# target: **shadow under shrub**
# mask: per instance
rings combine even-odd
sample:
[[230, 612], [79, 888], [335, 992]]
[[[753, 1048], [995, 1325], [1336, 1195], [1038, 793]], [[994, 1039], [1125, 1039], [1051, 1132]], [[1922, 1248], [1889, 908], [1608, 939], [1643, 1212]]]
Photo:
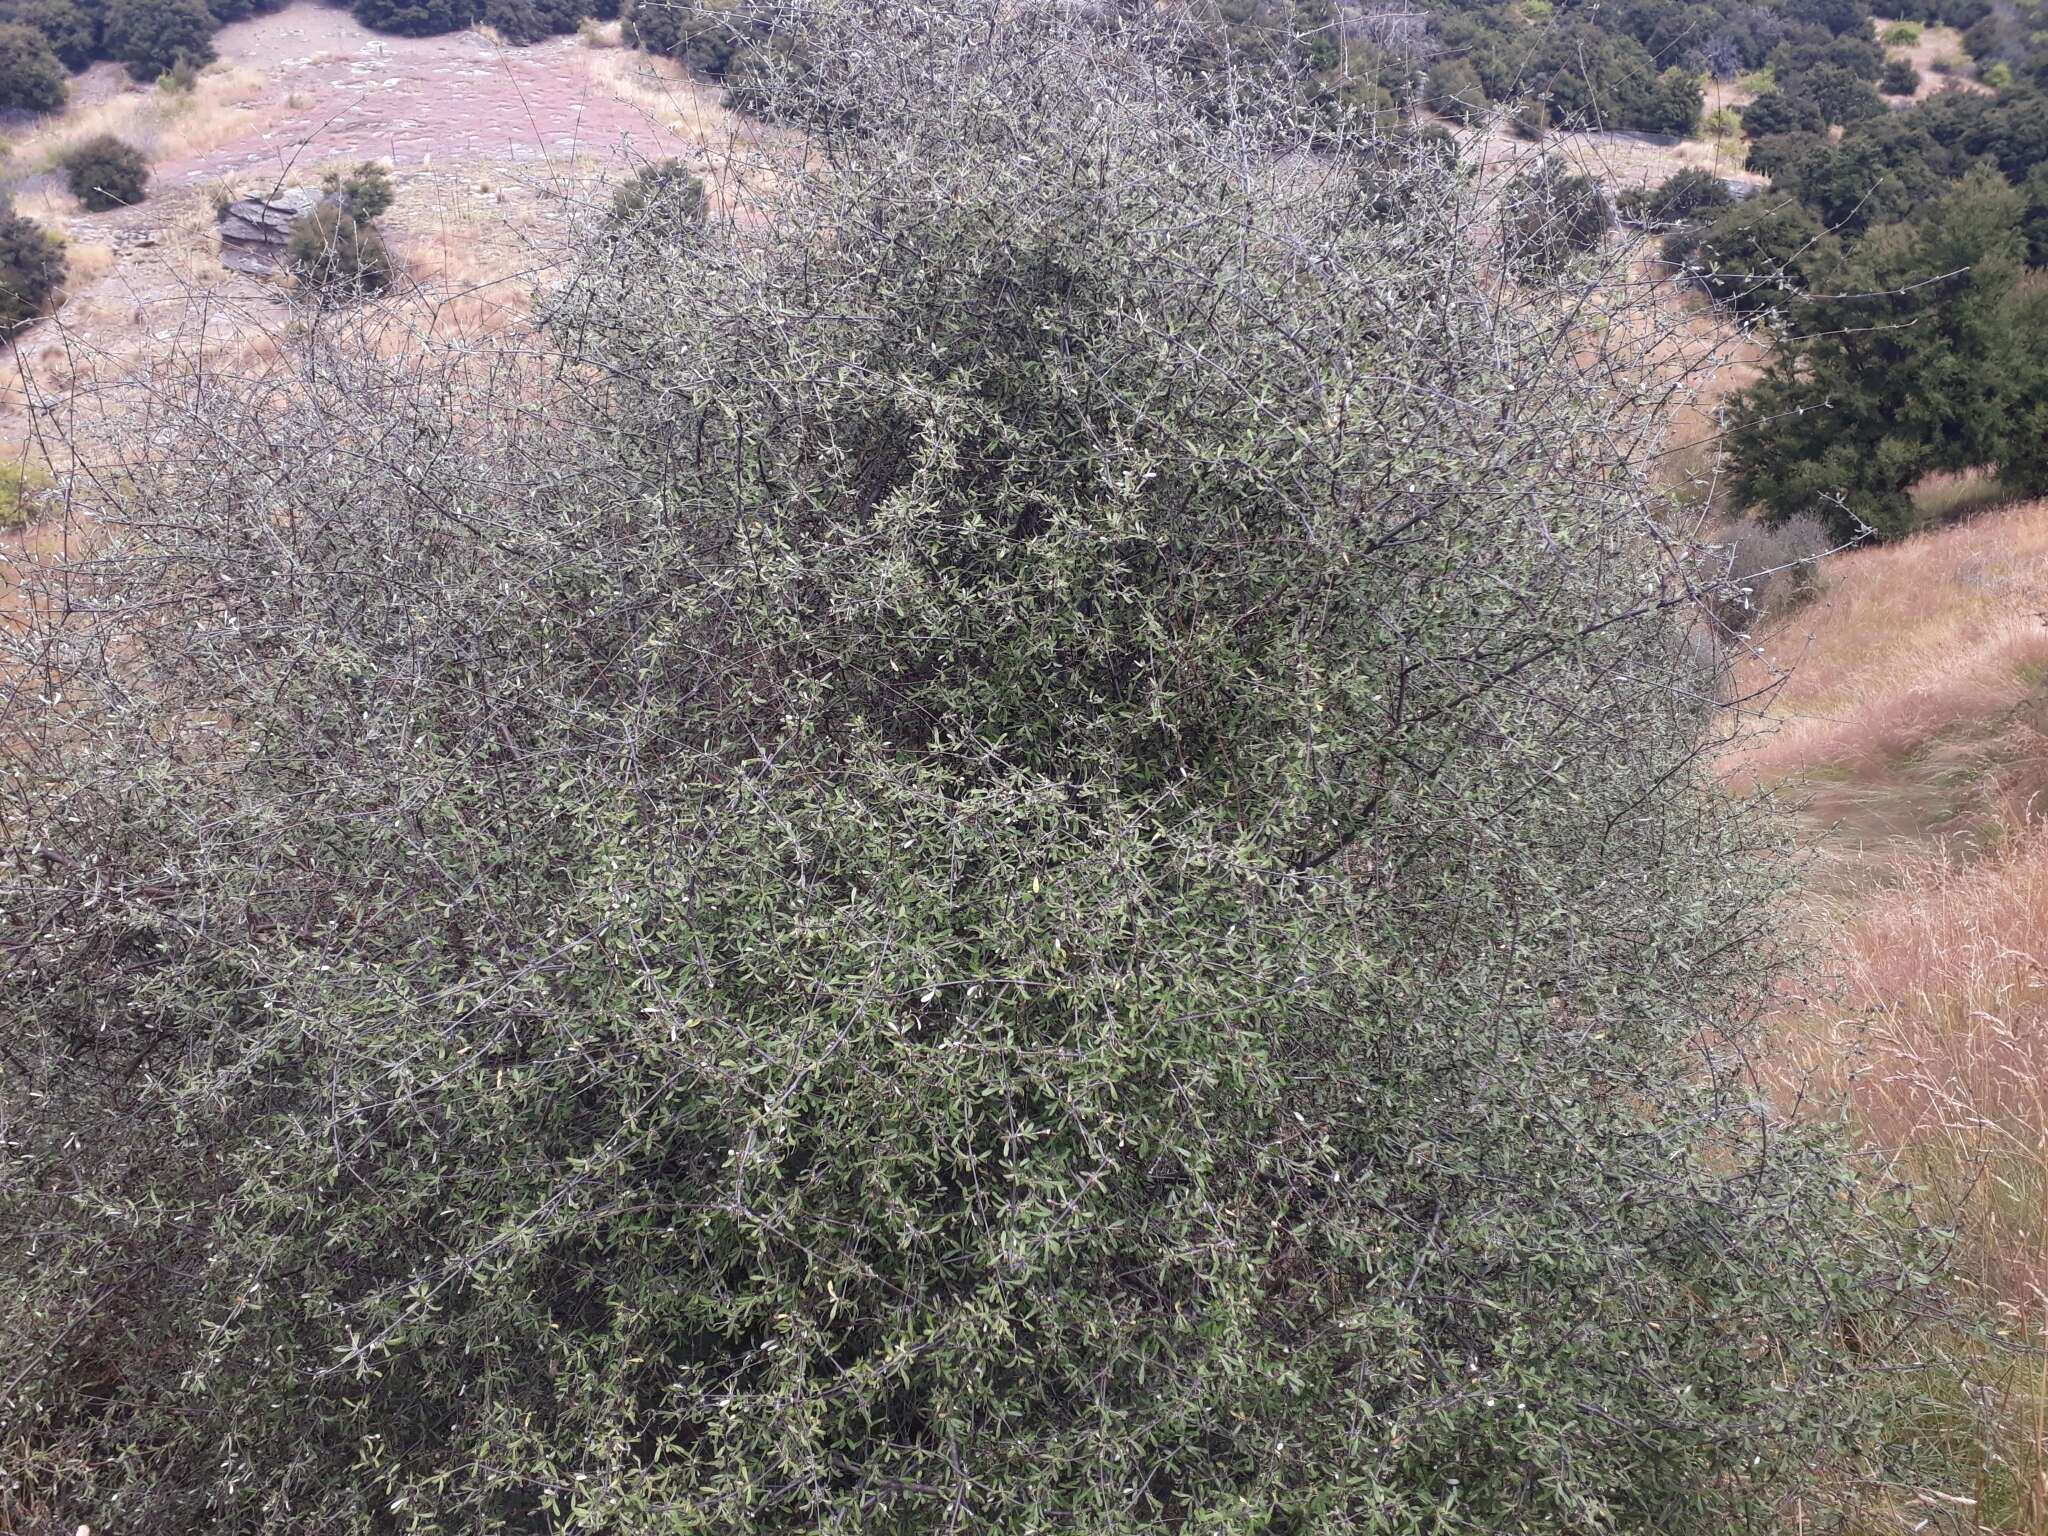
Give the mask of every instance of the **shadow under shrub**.
[[1161, 51], [1060, 9], [833, 7], [811, 41], [877, 134], [763, 135], [736, 208], [683, 259], [615, 241], [503, 351], [405, 352], [369, 310], [301, 330], [290, 369], [250, 381], [211, 371], [146, 401], [89, 563], [41, 572], [6, 664], [62, 684], [0, 695], [19, 762], [0, 845], [0, 954], [12, 1020], [0, 1166], [0, 1498], [108, 1529], [1675, 1533], [1769, 1526], [1788, 1494], [1892, 1470], [1867, 1397], [1923, 1275], [1824, 1139], [1771, 1121], [1738, 1062], [1769, 972], [1770, 827], [1716, 795], [1700, 762], [1713, 686], [1685, 647], [1686, 572], [1664, 566], [1632, 434], [1655, 425], [1582, 365], [1580, 331], [1547, 291], [1499, 302], [1473, 186], [1421, 155], [1400, 198], [1346, 159], [1279, 155], [1266, 130], [1190, 112]]

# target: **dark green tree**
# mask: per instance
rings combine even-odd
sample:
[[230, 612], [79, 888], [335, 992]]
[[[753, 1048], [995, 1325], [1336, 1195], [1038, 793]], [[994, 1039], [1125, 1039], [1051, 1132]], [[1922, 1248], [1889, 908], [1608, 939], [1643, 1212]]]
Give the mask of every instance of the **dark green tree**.
[[475, 24], [480, 14], [478, 0], [353, 0], [351, 11], [356, 20], [366, 27], [403, 36], [425, 36], [457, 31]]
[[1652, 228], [1662, 228], [1706, 218], [1734, 205], [1735, 197], [1725, 179], [1701, 167], [1686, 167], [1653, 188], [1629, 188], [1616, 199], [1617, 213], [1626, 221]]
[[124, 64], [132, 78], [150, 82], [182, 65], [201, 66], [215, 58], [212, 39], [218, 24], [201, 0], [108, 0], [102, 48], [108, 56]]
[[10, 335], [41, 314], [62, 285], [65, 269], [61, 244], [33, 220], [15, 212], [11, 205], [0, 204], [0, 326]]
[[1722, 211], [1704, 223], [1681, 228], [1663, 242], [1664, 259], [1687, 270], [1713, 298], [1743, 315], [1786, 314], [1807, 293], [1817, 274], [1831, 272], [1840, 258], [1840, 243], [1807, 208], [1779, 194], [1764, 192]]
[[1866, 527], [1885, 537], [1913, 526], [1908, 487], [1928, 472], [1980, 466], [2003, 458], [2024, 405], [2012, 365], [2011, 302], [2022, 270], [2021, 197], [1993, 174], [1980, 171], [1914, 221], [1875, 227], [1825, 279], [1829, 294], [1811, 298], [1796, 311], [1796, 329], [1780, 339], [1765, 377], [1740, 396], [1731, 445], [1739, 494], [1777, 520], [1808, 512], [1823, 518], [1837, 537], [1851, 537]]
[[60, 108], [67, 98], [68, 89], [64, 67], [41, 34], [20, 23], [0, 24], [0, 110], [47, 112]]
[[93, 60], [97, 45], [97, 34], [92, 15], [72, 0], [6, 0], [0, 6], [0, 22], [24, 26], [40, 35], [67, 71], [81, 71]]

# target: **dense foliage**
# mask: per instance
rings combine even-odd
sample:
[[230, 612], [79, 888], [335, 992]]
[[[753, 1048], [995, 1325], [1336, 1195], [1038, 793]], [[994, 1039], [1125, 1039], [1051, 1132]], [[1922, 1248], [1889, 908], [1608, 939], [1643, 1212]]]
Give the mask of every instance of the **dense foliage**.
[[1982, 171], [1908, 220], [1877, 226], [1840, 258], [1826, 263], [1816, 285], [1828, 292], [1806, 298], [1797, 312], [1798, 329], [1781, 339], [1765, 378], [1743, 396], [1733, 446], [1739, 491], [1776, 518], [1818, 513], [1840, 538], [1866, 527], [1890, 535], [1912, 527], [1909, 485], [1931, 471], [2004, 464], [2017, 491], [2048, 489], [2036, 475], [2038, 430], [2048, 411], [2048, 337], [2038, 293], [2023, 281], [2022, 197], [1990, 171]]
[[41, 314], [62, 285], [65, 269], [61, 245], [35, 221], [16, 212], [10, 204], [0, 203], [0, 327], [10, 334]]
[[38, 34], [66, 69], [75, 71], [85, 68], [96, 54], [97, 33], [91, 15], [72, 0], [5, 0], [0, 5], [0, 23], [23, 26]]
[[641, 167], [614, 190], [609, 216], [612, 227], [624, 232], [663, 235], [694, 232], [704, 224], [708, 209], [707, 190], [701, 178], [683, 161], [671, 158]]
[[63, 106], [69, 92], [63, 66], [41, 34], [19, 23], [0, 23], [0, 110], [52, 111]]
[[284, 265], [298, 281], [299, 291], [323, 305], [346, 303], [389, 287], [397, 275], [397, 267], [382, 234], [370, 219], [356, 215], [339, 202], [323, 202], [295, 222], [285, 251]]
[[148, 162], [138, 149], [111, 134], [99, 134], [78, 142], [63, 153], [60, 163], [70, 191], [88, 211], [103, 211], [139, 203], [145, 195], [149, 179]]
[[296, 365], [268, 378], [211, 370], [148, 394], [86, 560], [31, 581], [0, 724], [16, 755], [0, 810], [0, 978], [12, 1016], [0, 1089], [0, 1521], [113, 1530], [932, 1532], [1651, 1533], [1764, 1528], [1815, 1474], [1880, 1475], [1866, 1411], [1917, 1277], [1822, 1138], [1778, 1124], [1747, 1090], [1739, 1058], [1770, 970], [1766, 825], [1713, 792], [1703, 764], [1713, 690], [1638, 467], [1655, 412], [1623, 392], [1634, 356], [1587, 357], [1582, 284], [1537, 278], [1504, 302], [1477, 248], [1490, 216], [1435, 156], [1275, 155], [1280, 109], [1219, 116], [1160, 47], [1055, 6], [838, 6], [787, 114], [819, 135], [765, 135], [690, 257], [608, 237], [536, 335], [428, 352], [364, 318], [295, 329]]
[[133, 79], [149, 82], [181, 66], [205, 65], [215, 57], [211, 39], [218, 24], [201, 0], [108, 0], [102, 45], [107, 56], [124, 64]]

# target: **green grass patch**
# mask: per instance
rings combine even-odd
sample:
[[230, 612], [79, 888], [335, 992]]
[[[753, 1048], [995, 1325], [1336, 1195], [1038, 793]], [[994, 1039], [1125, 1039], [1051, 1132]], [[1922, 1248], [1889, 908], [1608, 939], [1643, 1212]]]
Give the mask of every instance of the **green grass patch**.
[[24, 527], [47, 498], [53, 484], [50, 474], [38, 466], [12, 462], [0, 462], [0, 530], [15, 530]]

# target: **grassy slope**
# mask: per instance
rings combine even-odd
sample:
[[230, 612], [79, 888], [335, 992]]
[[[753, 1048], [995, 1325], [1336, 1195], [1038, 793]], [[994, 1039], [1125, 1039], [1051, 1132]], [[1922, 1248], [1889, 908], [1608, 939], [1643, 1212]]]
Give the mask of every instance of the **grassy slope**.
[[[1785, 789], [1818, 833], [1820, 848], [1806, 914], [1820, 963], [1806, 988], [1789, 991], [1779, 1020], [1777, 1069], [1786, 1083], [1817, 1083], [1850, 1104], [1860, 1132], [1968, 1212], [1963, 1288], [1991, 1312], [2008, 1341], [2040, 1347], [2048, 1321], [2048, 504], [2033, 502], [1827, 563], [1816, 600], [1773, 621], [1760, 636], [1751, 683], [1783, 664], [1792, 674], [1769, 703], [1770, 731], [1726, 766], [1738, 788], [1760, 783]], [[1985, 1531], [2048, 1533], [2048, 1453], [2044, 1453], [2041, 1362], [1964, 1342], [1958, 1374], [1973, 1378], [2002, 1419], [1977, 1514]]]

